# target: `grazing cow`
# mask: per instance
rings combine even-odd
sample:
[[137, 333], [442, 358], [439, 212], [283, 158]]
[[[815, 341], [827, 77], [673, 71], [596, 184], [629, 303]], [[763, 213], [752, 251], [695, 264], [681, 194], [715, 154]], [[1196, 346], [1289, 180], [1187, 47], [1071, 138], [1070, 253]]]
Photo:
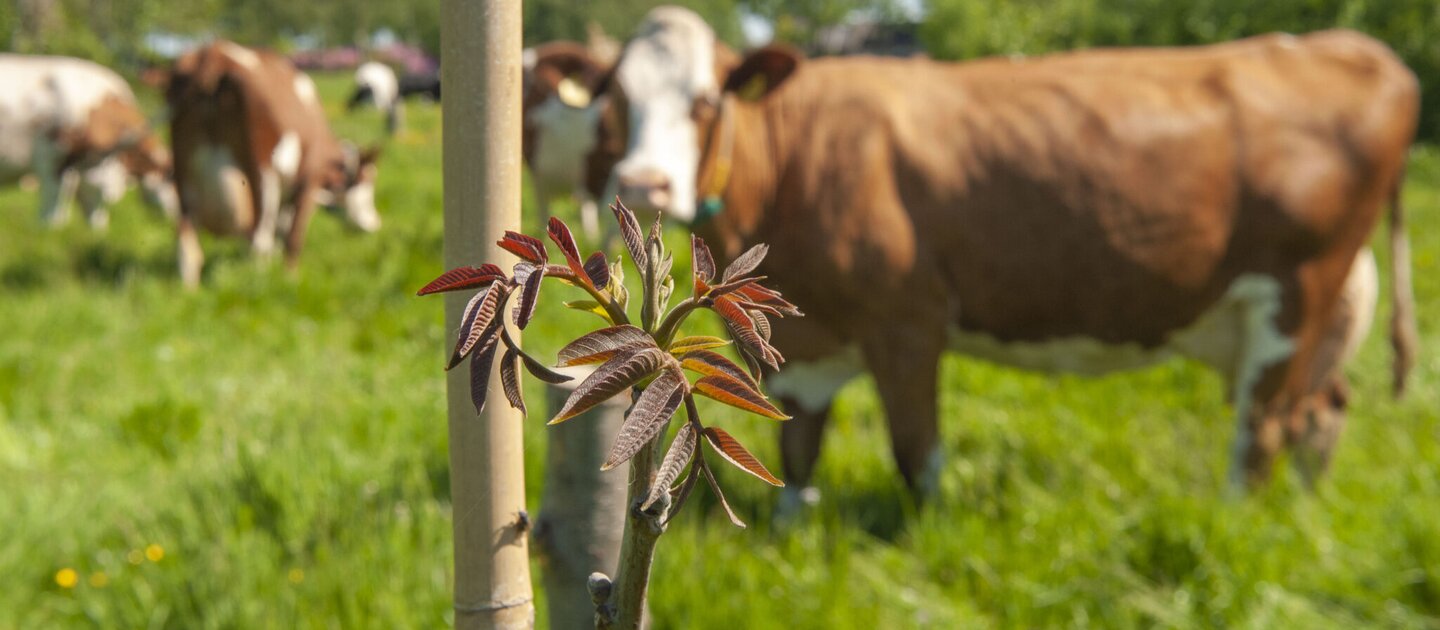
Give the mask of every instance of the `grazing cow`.
[[151, 132], [128, 84], [113, 71], [88, 61], [73, 58], [0, 54], [0, 165], [0, 184], [11, 184], [30, 174], [39, 180], [41, 219], [54, 226], [65, 221], [71, 196], [78, 197], [90, 224], [99, 229], [108, 224], [106, 205], [119, 199], [130, 179], [139, 180], [147, 202], [173, 217], [176, 207], [175, 194], [170, 179], [170, 155]]
[[603, 192], [610, 170], [624, 147], [612, 145], [607, 148], [597, 144], [596, 129], [604, 102], [591, 97], [604, 78], [608, 68], [595, 61], [585, 46], [571, 42], [552, 42], [525, 51], [522, 109], [523, 113], [523, 157], [530, 171], [542, 222], [549, 219], [551, 201], [557, 198], [569, 197], [580, 202], [583, 231], [593, 240], [599, 238], [600, 226], [595, 200]]
[[1341, 361], [1365, 331], [1375, 276], [1365, 245], [1387, 202], [1391, 221], [1396, 392], [1414, 358], [1414, 320], [1399, 194], [1407, 152], [1417, 123], [1418, 89], [1416, 78], [1382, 43], [1350, 31], [1268, 36], [1198, 48], [1106, 50], [962, 63], [870, 58], [803, 59], [783, 47], [764, 48], [737, 61], [697, 16], [680, 8], [656, 8], [624, 51], [607, 92], [615, 109], [601, 134], [630, 140], [614, 179], [626, 203], [652, 207], [689, 222], [726, 259], [761, 241], [771, 245], [762, 272], [808, 315], [774, 322], [773, 343], [790, 359], [768, 384], [796, 417], [782, 428], [784, 468], [792, 489], [809, 484], [831, 398], [843, 383], [867, 368], [875, 377], [900, 471], [911, 488], [932, 488], [937, 470], [937, 366], [945, 348], [1028, 369], [1095, 374], [1143, 366], [1177, 355], [1198, 359], [1224, 376], [1238, 421], [1231, 478], [1238, 483], [1262, 483], [1283, 446], [1295, 448], [1297, 468], [1308, 481], [1323, 471], [1344, 420], [1347, 395]]
[[399, 92], [399, 83], [393, 70], [385, 64], [374, 61], [369, 61], [360, 65], [355, 72], [355, 90], [347, 103], [347, 110], [352, 111], [363, 104], [370, 104], [385, 113], [387, 133], [394, 135], [403, 127], [404, 103]]
[[344, 213], [347, 223], [365, 232], [376, 232], [381, 222], [373, 201], [377, 151], [372, 149], [362, 152], [332, 136], [313, 82], [280, 55], [221, 41], [186, 54], [176, 61], [166, 96], [171, 112], [173, 154], [182, 210], [178, 230], [180, 272], [187, 286], [198, 285], [203, 258], [196, 231], [197, 226], [217, 234], [248, 237], [255, 252], [268, 255], [273, 249], [277, 235], [283, 235], [287, 265], [294, 266], [301, 251], [306, 228], [317, 203]]
[[441, 96], [441, 91], [439, 73], [431, 71], [426, 73], [401, 75], [398, 81], [398, 93], [400, 98], [404, 99], [414, 96], [425, 98], [432, 102], [439, 103]]

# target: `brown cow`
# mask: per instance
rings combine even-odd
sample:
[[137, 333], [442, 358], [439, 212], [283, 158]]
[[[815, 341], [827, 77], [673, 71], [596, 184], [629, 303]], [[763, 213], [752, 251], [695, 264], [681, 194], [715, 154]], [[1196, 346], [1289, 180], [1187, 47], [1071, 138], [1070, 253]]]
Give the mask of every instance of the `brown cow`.
[[172, 216], [176, 211], [174, 188], [170, 180], [170, 155], [153, 134], [128, 84], [116, 73], [90, 61], [64, 57], [0, 54], [0, 141], [0, 184], [10, 184], [33, 174], [39, 181], [41, 220], [56, 226], [67, 220], [67, 206], [72, 196], [78, 198], [92, 227], [103, 228], [108, 224], [107, 204], [117, 201], [131, 179], [140, 182], [146, 202]]
[[380, 219], [374, 205], [375, 150], [360, 151], [332, 136], [313, 82], [282, 56], [221, 41], [186, 54], [176, 61], [166, 94], [171, 113], [173, 154], [182, 210], [179, 223], [179, 256], [182, 279], [188, 286], [198, 285], [203, 258], [196, 232], [197, 226], [218, 234], [248, 237], [256, 253], [272, 252], [277, 234], [283, 234], [287, 265], [294, 266], [302, 249], [305, 230], [317, 203], [343, 211], [349, 224], [369, 233], [379, 229]]
[[599, 237], [601, 229], [595, 200], [602, 196], [610, 171], [624, 147], [598, 145], [596, 130], [604, 100], [591, 97], [605, 77], [610, 67], [598, 61], [586, 47], [574, 42], [556, 41], [525, 50], [524, 56], [523, 157], [530, 172], [542, 224], [549, 216], [552, 199], [568, 197], [580, 202], [583, 231], [593, 240]]
[[805, 60], [784, 48], [763, 48], [737, 63], [697, 16], [681, 8], [653, 11], [622, 55], [608, 92], [617, 112], [603, 133], [631, 141], [614, 174], [626, 203], [659, 209], [687, 221], [726, 258], [759, 241], [772, 245], [763, 270], [808, 316], [774, 322], [774, 343], [790, 360], [769, 383], [796, 417], [781, 430], [784, 467], [792, 488], [803, 489], [810, 479], [831, 397], [864, 367], [874, 374], [901, 473], [912, 488], [933, 483], [937, 462], [937, 366], [946, 348], [1030, 369], [1095, 373], [1138, 367], [1180, 354], [1212, 366], [1227, 380], [1238, 421], [1231, 479], [1254, 483], [1266, 479], [1281, 447], [1297, 447], [1297, 466], [1308, 481], [1324, 469], [1344, 419], [1347, 387], [1339, 364], [1364, 331], [1374, 290], [1369, 254], [1358, 257], [1387, 202], [1392, 222], [1397, 389], [1413, 358], [1414, 326], [1398, 190], [1418, 111], [1417, 79], [1385, 46], [1357, 32], [1335, 31], [1303, 36], [1274, 35], [1200, 48], [1104, 50], [955, 64], [916, 59], [838, 58]]

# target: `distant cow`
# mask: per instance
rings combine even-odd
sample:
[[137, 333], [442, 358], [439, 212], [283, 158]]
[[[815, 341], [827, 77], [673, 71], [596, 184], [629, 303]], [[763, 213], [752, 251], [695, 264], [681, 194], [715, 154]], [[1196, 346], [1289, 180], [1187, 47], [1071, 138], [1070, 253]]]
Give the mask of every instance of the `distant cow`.
[[1416, 77], [1385, 46], [1357, 32], [1331, 31], [1300, 37], [1274, 35], [1200, 48], [1105, 50], [955, 64], [914, 59], [836, 58], [805, 60], [783, 47], [764, 48], [738, 61], [688, 10], [663, 7], [652, 12], [625, 49], [608, 93], [617, 113], [604, 135], [630, 141], [614, 176], [627, 204], [646, 205], [686, 220], [726, 259], [761, 241], [771, 245], [762, 270], [808, 317], [774, 321], [774, 343], [790, 360], [769, 383], [795, 417], [782, 429], [782, 455], [790, 489], [809, 484], [831, 400], [841, 385], [868, 368], [883, 403], [900, 472], [912, 487], [931, 485], [937, 470], [937, 366], [945, 348], [1024, 368], [1097, 374], [1185, 355], [1211, 366], [1226, 379], [1238, 422], [1231, 479], [1254, 484], [1267, 478], [1279, 449], [1290, 445], [1307, 481], [1323, 471], [1344, 420], [1348, 389], [1339, 363], [1364, 332], [1374, 275], [1361, 252], [1386, 203], [1390, 206], [1397, 391], [1414, 357], [1414, 323], [1399, 191], [1419, 108]]
[[72, 58], [0, 54], [0, 184], [11, 184], [30, 174], [39, 180], [41, 220], [56, 226], [67, 218], [66, 209], [72, 197], [78, 198], [92, 227], [103, 228], [108, 222], [107, 204], [117, 201], [132, 178], [140, 182], [147, 202], [173, 216], [176, 206], [174, 190], [170, 180], [170, 154], [151, 132], [130, 88], [116, 73], [94, 63]]
[[301, 251], [306, 228], [317, 203], [343, 212], [349, 224], [368, 233], [378, 229], [381, 221], [374, 204], [375, 150], [361, 151], [336, 139], [329, 129], [313, 81], [277, 54], [219, 41], [177, 59], [166, 95], [172, 118], [172, 142], [182, 211], [179, 222], [179, 257], [182, 279], [190, 286], [198, 285], [203, 259], [196, 231], [197, 226], [217, 234], [248, 237], [256, 253], [271, 253], [278, 235], [283, 235], [287, 265], [294, 266]]
[[347, 109], [352, 111], [363, 104], [370, 104], [384, 113], [386, 117], [386, 131], [391, 134], [397, 133], [403, 126], [404, 110], [404, 103], [399, 94], [399, 85], [394, 71], [387, 65], [373, 60], [360, 65], [355, 72], [355, 90], [347, 104]]
[[396, 134], [404, 125], [404, 102], [407, 97], [421, 96], [438, 103], [440, 97], [440, 84], [438, 75], [433, 73], [406, 75], [398, 79], [390, 66], [376, 61], [371, 61], [360, 65], [355, 72], [355, 89], [347, 103], [347, 109], [352, 111], [362, 105], [370, 104], [386, 114], [387, 133]]

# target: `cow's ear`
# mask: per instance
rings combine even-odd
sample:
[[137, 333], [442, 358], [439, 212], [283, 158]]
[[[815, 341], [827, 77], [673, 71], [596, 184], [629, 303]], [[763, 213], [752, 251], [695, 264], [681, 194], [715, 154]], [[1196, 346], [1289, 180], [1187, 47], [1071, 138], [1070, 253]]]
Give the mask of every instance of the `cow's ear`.
[[768, 45], [750, 53], [736, 68], [729, 73], [724, 85], [724, 91], [733, 92], [745, 100], [757, 100], [769, 94], [787, 79], [798, 67], [803, 59], [803, 55], [792, 47], [781, 45]]

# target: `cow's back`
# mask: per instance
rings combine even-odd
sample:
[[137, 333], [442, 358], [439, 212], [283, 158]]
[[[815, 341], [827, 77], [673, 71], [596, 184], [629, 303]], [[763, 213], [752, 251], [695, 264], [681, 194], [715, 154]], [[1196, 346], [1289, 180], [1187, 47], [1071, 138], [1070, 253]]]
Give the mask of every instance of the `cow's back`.
[[142, 133], [145, 125], [130, 87], [115, 72], [89, 61], [65, 57], [0, 54], [0, 120], [0, 183], [10, 181], [28, 172], [35, 143], [41, 136], [53, 137], [93, 127], [90, 131], [100, 136], [72, 138], [95, 143], [115, 143], [128, 133]]
[[795, 279], [841, 273], [844, 278], [812, 293], [799, 281], [783, 287], [811, 312], [847, 312], [860, 319], [874, 292], [905, 285], [903, 278], [942, 271], [925, 285], [943, 291], [960, 325], [1008, 341], [1076, 337], [1153, 345], [1199, 316], [1243, 273], [1284, 273], [1332, 248], [1358, 248], [1376, 219], [1375, 192], [1393, 185], [1414, 129], [1418, 100], [1414, 78], [1384, 46], [1356, 33], [1330, 32], [1300, 38], [1273, 36], [1196, 49], [1114, 50], [948, 64], [920, 60], [826, 59], [810, 61], [776, 92], [767, 111], [784, 152], [778, 191], [760, 230], [774, 247], [772, 269], [793, 269]]
[[300, 176], [305, 160], [328, 134], [313, 82], [282, 57], [271, 52], [244, 48], [228, 42], [220, 42], [192, 52], [177, 61], [167, 96], [172, 112], [172, 137], [177, 161], [184, 159], [182, 195], [189, 193], [197, 220], [209, 230], [223, 234], [245, 233], [253, 228], [256, 215], [251, 188], [260, 184], [249, 181], [246, 172], [277, 172], [286, 189]]

